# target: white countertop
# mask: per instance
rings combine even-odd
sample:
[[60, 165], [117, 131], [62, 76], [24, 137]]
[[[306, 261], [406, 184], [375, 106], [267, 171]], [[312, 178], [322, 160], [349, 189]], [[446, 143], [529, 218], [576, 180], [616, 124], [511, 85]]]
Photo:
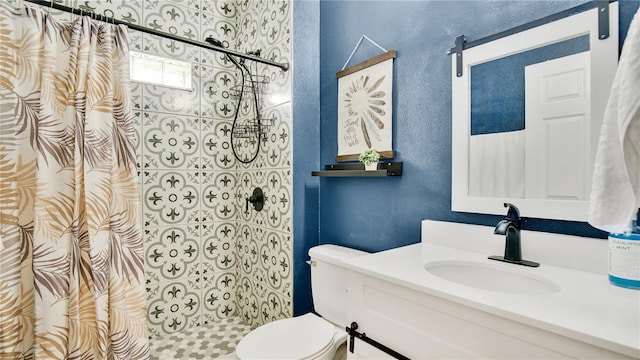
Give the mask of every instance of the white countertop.
[[[618, 287], [610, 284], [606, 275], [549, 265], [542, 263], [539, 268], [534, 268], [488, 260], [486, 254], [430, 244], [423, 242], [356, 258], [346, 261], [346, 267], [352, 270], [483, 311], [555, 333], [629, 356], [640, 358], [640, 291]], [[562, 287], [558, 293], [540, 295], [520, 295], [490, 291], [464, 286], [438, 277], [425, 270], [424, 265], [430, 262], [443, 260], [468, 261], [485, 263], [517, 272], [528, 272], [551, 280]]]

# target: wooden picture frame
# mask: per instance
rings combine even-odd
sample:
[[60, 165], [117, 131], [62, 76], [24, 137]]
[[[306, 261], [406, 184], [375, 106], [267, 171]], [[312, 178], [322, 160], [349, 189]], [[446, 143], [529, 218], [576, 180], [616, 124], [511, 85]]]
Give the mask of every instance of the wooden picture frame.
[[382, 54], [336, 73], [338, 84], [338, 152], [336, 162], [357, 161], [360, 153], [370, 148], [377, 150], [382, 158], [394, 158], [394, 152], [392, 146], [392, 106], [393, 60], [396, 56], [396, 51], [392, 50]]

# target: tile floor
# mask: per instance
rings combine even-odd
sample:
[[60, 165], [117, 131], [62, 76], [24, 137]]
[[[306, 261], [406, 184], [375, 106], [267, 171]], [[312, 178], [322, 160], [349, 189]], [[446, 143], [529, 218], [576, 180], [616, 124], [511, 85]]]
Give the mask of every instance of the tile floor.
[[245, 325], [240, 318], [234, 317], [222, 320], [218, 323], [206, 325], [182, 332], [151, 339], [150, 344], [151, 351], [150, 360], [196, 359], [235, 359], [234, 351], [241, 338], [251, 330], [249, 325]]
[[[196, 359], [214, 359], [235, 360], [235, 348], [244, 335], [246, 335], [251, 329], [249, 325], [244, 324], [240, 318], [232, 317], [220, 321], [220, 322], [199, 327], [192, 330], [150, 339], [150, 345], [151, 351], [150, 360]], [[333, 360], [347, 360], [347, 344], [345, 343], [339, 347]]]

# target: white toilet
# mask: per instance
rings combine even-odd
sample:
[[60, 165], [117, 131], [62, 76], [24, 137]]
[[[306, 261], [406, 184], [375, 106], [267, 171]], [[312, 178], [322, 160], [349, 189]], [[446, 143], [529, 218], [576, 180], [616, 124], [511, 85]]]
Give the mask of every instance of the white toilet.
[[259, 327], [249, 333], [241, 340], [236, 349], [236, 355], [239, 360], [258, 359], [333, 359], [337, 349], [346, 341], [347, 335], [345, 330], [348, 321], [346, 312], [347, 282], [345, 270], [341, 265], [342, 261], [367, 254], [366, 252], [334, 245], [320, 245], [309, 249], [311, 272], [312, 293], [315, 310], [322, 318], [312, 313], [272, 322]]

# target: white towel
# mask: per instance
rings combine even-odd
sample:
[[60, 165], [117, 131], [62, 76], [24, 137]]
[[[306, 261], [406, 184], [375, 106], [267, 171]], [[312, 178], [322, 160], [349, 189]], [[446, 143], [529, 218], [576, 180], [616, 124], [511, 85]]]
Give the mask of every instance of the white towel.
[[635, 219], [640, 202], [640, 189], [638, 188], [640, 175], [640, 35], [640, 9], [633, 18], [625, 41], [605, 113], [595, 162], [589, 211], [589, 222], [592, 226], [608, 232], [623, 232], [631, 220]]
[[525, 130], [520, 130], [476, 135], [469, 136], [469, 195], [481, 197], [514, 198], [525, 198]]

